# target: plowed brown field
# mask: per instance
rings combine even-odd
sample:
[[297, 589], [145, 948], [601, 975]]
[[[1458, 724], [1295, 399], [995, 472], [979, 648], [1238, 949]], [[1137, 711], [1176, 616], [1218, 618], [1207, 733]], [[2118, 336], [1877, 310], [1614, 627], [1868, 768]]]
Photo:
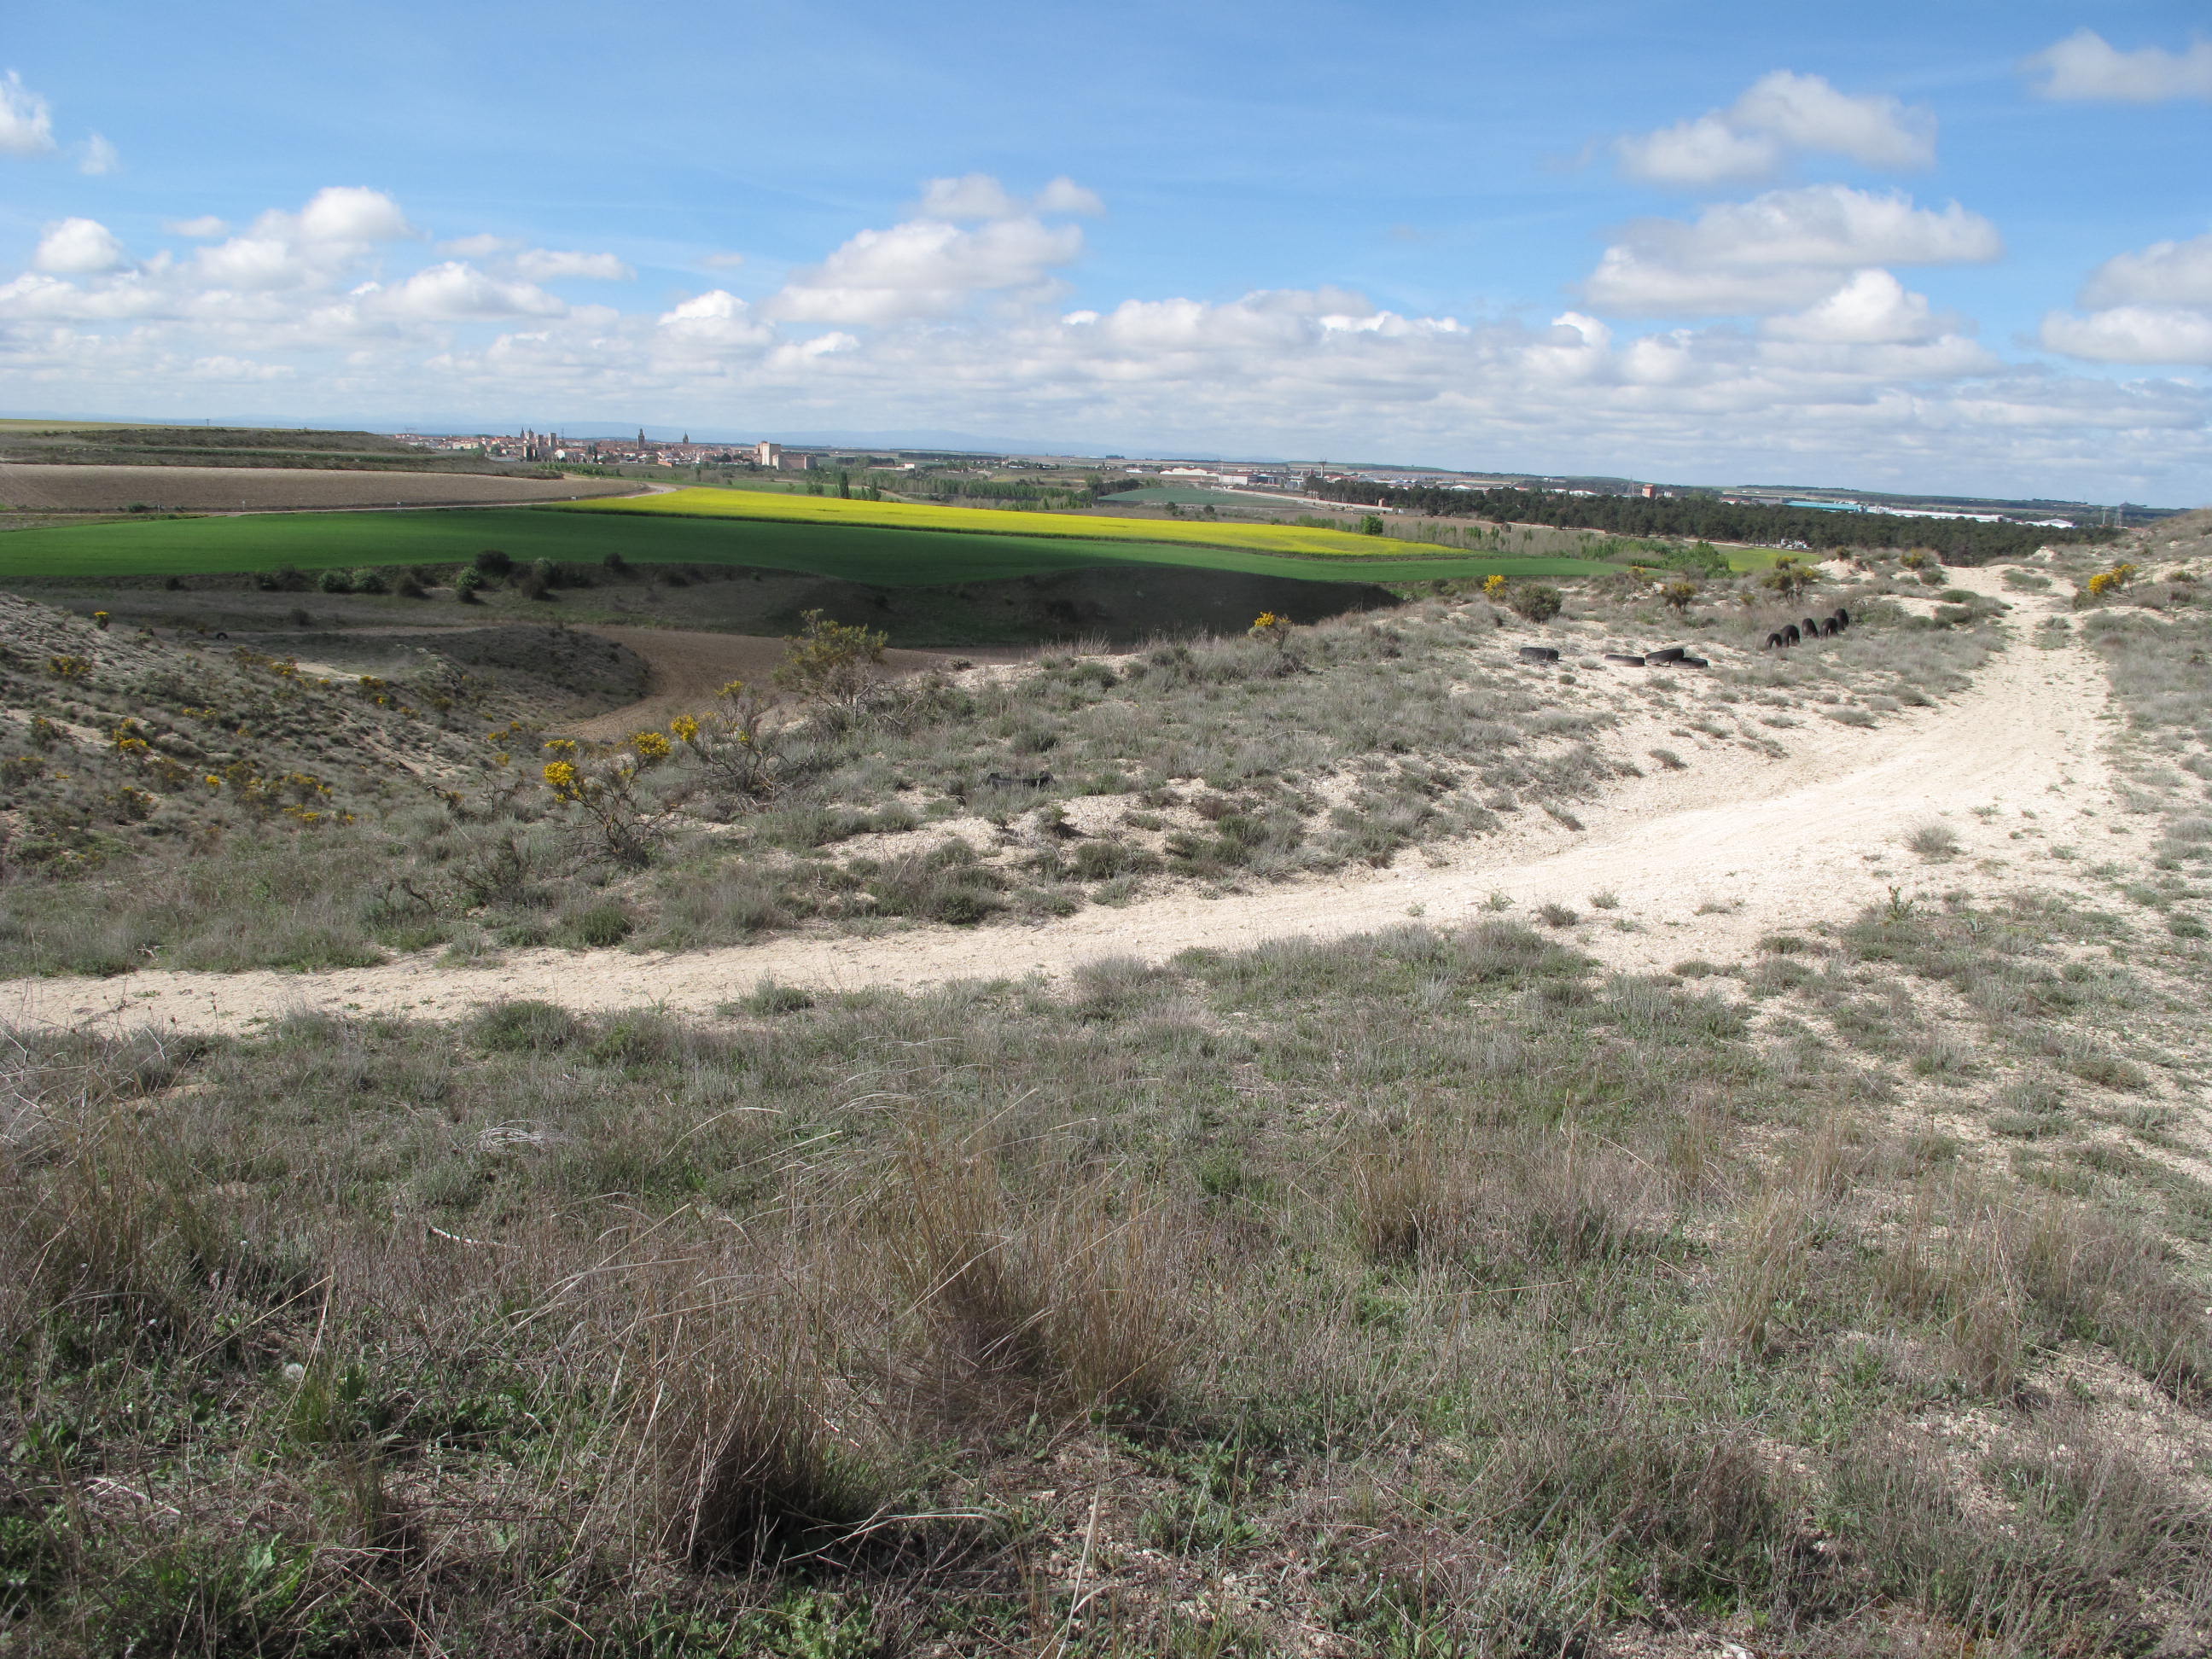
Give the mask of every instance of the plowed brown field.
[[340, 470], [0, 464], [0, 505], [15, 509], [46, 512], [115, 512], [142, 503], [165, 510], [222, 513], [520, 504], [641, 493], [642, 487], [633, 482], [605, 479], [504, 477], [487, 475]]

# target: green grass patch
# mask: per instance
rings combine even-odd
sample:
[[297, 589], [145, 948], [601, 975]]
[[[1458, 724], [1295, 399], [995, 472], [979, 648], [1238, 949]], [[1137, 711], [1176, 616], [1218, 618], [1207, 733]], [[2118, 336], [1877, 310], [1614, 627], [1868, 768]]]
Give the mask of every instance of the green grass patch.
[[[1579, 559], [1466, 556], [1437, 550], [1434, 556], [1340, 559], [1275, 555], [1236, 548], [1101, 540], [1067, 535], [977, 534], [954, 529], [904, 529], [860, 524], [800, 524], [779, 520], [518, 509], [309, 514], [125, 521], [18, 532], [0, 540], [0, 579], [119, 577], [468, 562], [483, 548], [501, 548], [519, 562], [538, 559], [595, 563], [617, 552], [631, 563], [702, 563], [784, 569], [892, 586], [985, 580], [1119, 564], [1182, 566], [1308, 580], [1400, 581], [1583, 573], [1606, 568]], [[1059, 520], [1074, 526], [1112, 521]]]

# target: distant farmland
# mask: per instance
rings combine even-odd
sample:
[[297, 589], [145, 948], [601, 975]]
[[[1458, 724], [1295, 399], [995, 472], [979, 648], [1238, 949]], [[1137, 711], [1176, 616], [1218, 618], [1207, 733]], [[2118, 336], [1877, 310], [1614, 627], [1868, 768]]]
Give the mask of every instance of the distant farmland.
[[1298, 526], [1046, 514], [984, 508], [693, 488], [660, 495], [580, 504], [572, 511], [657, 516], [735, 518], [752, 520], [879, 527], [915, 531], [1176, 544], [1191, 548], [1228, 549], [1279, 556], [1389, 560], [1424, 556], [1466, 557], [1459, 548]]
[[188, 512], [273, 511], [340, 507], [431, 507], [475, 503], [550, 501], [635, 491], [638, 484], [619, 481], [358, 470], [44, 464], [0, 464], [0, 507], [37, 512], [118, 512], [139, 505]]
[[[1610, 568], [1585, 560], [1474, 556], [1400, 542], [1345, 536], [1336, 539], [1364, 544], [1358, 557], [1273, 555], [1231, 545], [1203, 546], [1101, 537], [1097, 529], [1115, 520], [1018, 515], [1022, 534], [736, 517], [599, 511], [566, 507], [339, 514], [125, 520], [0, 534], [0, 579], [125, 577], [463, 562], [493, 547], [516, 559], [594, 564], [614, 554], [633, 563], [724, 564], [794, 571], [884, 586], [930, 586], [1121, 564], [1181, 566], [1303, 580], [1394, 581], [1584, 573]], [[1018, 515], [975, 511], [965, 515], [1004, 523]], [[764, 497], [819, 507], [825, 498]], [[1215, 528], [1144, 523], [1146, 529]], [[896, 505], [828, 501], [831, 507]]]

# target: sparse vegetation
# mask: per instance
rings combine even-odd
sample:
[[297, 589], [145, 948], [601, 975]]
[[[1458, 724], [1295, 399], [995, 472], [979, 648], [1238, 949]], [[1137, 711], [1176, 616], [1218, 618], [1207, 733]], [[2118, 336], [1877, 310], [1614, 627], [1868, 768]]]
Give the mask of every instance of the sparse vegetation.
[[[2200, 1501], [2159, 1462], [2040, 1379], [2086, 1340], [2184, 1402], [2212, 1381], [2204, 1291], [2124, 1212], [2069, 1194], [2008, 1200], [1883, 1124], [1875, 1072], [1789, 1063], [1721, 996], [1603, 975], [1536, 933], [1498, 924], [1092, 970], [1066, 988], [973, 985], [919, 996], [758, 994], [723, 1024], [498, 1005], [465, 1030], [303, 1018], [246, 1041], [17, 1036], [5, 1052], [18, 1128], [6, 1142], [9, 1604], [15, 1635], [44, 1652], [354, 1647], [509, 1651], [981, 1652], [1043, 1642], [1095, 1653], [1168, 1650], [1193, 1618], [1263, 1652], [1320, 1631], [1345, 1654], [1398, 1654], [1407, 1618], [1441, 1650], [1499, 1652], [1627, 1636], [1654, 1620], [1727, 1631], [1786, 1625], [1800, 1652], [1842, 1655], [1936, 1632], [2005, 1650], [2124, 1651], [2206, 1617]], [[1264, 1604], [1218, 1601], [1228, 1571], [1281, 1586]], [[1351, 1535], [1315, 1522], [1347, 1503], [1363, 1517]]]
[[[2192, 1162], [2212, 714], [2187, 581], [2101, 594], [2078, 631], [2110, 664], [2132, 726], [2152, 868], [2119, 877], [2085, 853], [2064, 890], [1972, 898], [1949, 825], [1921, 825], [1886, 905], [1767, 923], [1750, 958], [1607, 975], [1580, 955], [1671, 924], [1607, 889], [1462, 927], [1091, 963], [1060, 982], [970, 981], [914, 994], [737, 979], [713, 1018], [494, 1001], [458, 1023], [298, 1014], [224, 1037], [21, 1030], [1, 1036], [0, 1629], [37, 1653], [964, 1655], [1687, 1653], [1725, 1644], [1819, 1658], [2193, 1652], [2212, 1618], [2198, 1420], [2212, 1399], [2212, 1191]], [[1865, 557], [1848, 635], [1765, 653], [1765, 634], [1827, 599], [1686, 550], [1521, 606], [1528, 582], [1434, 591], [1390, 612], [1305, 623], [1239, 608], [1228, 636], [1048, 654], [1020, 667], [893, 678], [878, 627], [826, 611], [804, 620], [785, 661], [690, 710], [562, 732], [548, 714], [633, 704], [632, 665], [556, 626], [514, 631], [514, 653], [351, 676], [267, 650], [165, 641], [9, 602], [0, 722], [0, 941], [21, 971], [369, 963], [393, 951], [688, 946], [793, 927], [976, 927], [1388, 864], [1505, 822], [1568, 828], [1602, 781], [1668, 770], [1677, 796], [1726, 748], [1884, 722], [1957, 687], [1996, 645], [1995, 606], [1961, 590], [1938, 622], [1887, 599], [1937, 569]], [[464, 562], [495, 617], [643, 575], [551, 562], [488, 525]], [[1662, 627], [1711, 660], [1691, 672], [1604, 662]], [[322, 606], [321, 575], [272, 568], [266, 605]], [[394, 573], [356, 561], [340, 572], [349, 605]], [[1699, 914], [1747, 908], [1716, 880]], [[1978, 851], [2009, 820], [1978, 808]]]

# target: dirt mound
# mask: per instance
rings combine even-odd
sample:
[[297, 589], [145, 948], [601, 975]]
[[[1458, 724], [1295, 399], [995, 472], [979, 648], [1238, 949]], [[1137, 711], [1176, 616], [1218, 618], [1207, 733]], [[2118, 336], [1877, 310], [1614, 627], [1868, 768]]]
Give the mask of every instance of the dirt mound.
[[0, 503], [21, 511], [125, 511], [137, 504], [178, 511], [216, 513], [529, 503], [637, 493], [638, 485], [623, 481], [286, 467], [0, 464]]
[[441, 659], [537, 704], [544, 718], [580, 718], [635, 702], [646, 694], [651, 675], [647, 662], [637, 652], [596, 632], [554, 625], [510, 624], [477, 629], [425, 627], [388, 631], [308, 629], [231, 632], [230, 641], [268, 655], [298, 657], [301, 662], [350, 674], [402, 675], [434, 670]]
[[2179, 559], [2204, 556], [2212, 552], [2212, 507], [2175, 514], [2130, 532], [2124, 538], [2125, 545], [2153, 558]]
[[[600, 627], [573, 633], [597, 636], [637, 660], [647, 673], [641, 686], [641, 701], [569, 726], [574, 735], [598, 740], [618, 739], [640, 728], [662, 726], [678, 714], [697, 712], [711, 705], [720, 688], [734, 680], [765, 686], [786, 653], [783, 638], [643, 628]], [[940, 653], [894, 648], [885, 653], [885, 668], [900, 675], [948, 666], [954, 658]]]
[[434, 656], [417, 660], [410, 672], [362, 680], [325, 676], [287, 654], [196, 635], [169, 641], [0, 594], [0, 866], [88, 870], [191, 836], [258, 825], [294, 823], [303, 832], [350, 811], [377, 811], [484, 774], [486, 726], [539, 706]]
[[521, 677], [592, 701], [636, 699], [647, 693], [653, 672], [649, 660], [636, 650], [599, 630], [517, 626], [432, 635], [422, 639], [422, 647], [470, 669], [492, 672], [510, 684]]

